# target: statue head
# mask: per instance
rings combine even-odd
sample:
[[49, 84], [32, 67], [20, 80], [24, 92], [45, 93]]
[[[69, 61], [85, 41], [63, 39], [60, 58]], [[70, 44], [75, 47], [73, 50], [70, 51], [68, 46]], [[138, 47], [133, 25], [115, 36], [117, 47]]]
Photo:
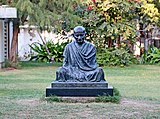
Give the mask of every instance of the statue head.
[[77, 43], [82, 44], [84, 41], [86, 36], [86, 32], [84, 27], [80, 26], [78, 26], [74, 28], [74, 32], [73, 36], [76, 40]]

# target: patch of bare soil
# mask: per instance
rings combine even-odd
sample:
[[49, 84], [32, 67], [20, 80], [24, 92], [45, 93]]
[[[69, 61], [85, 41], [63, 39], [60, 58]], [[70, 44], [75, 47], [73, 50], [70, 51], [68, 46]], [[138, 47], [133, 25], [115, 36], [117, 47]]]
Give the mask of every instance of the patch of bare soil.
[[[151, 115], [151, 114], [156, 113], [160, 111], [160, 103], [156, 103], [152, 101], [146, 100], [141, 100], [131, 99], [123, 98], [121, 101], [119, 106], [122, 107], [122, 110], [117, 111], [119, 112], [116, 111], [117, 116], [118, 115], [122, 115], [128, 118], [131, 117], [138, 118], [143, 117], [143, 116], [148, 114], [149, 115], [152, 117], [149, 118], [153, 118]], [[156, 116], [155, 115], [155, 119], [157, 119], [160, 117]]]
[[[40, 110], [39, 109], [38, 114], [40, 113], [48, 118], [48, 116], [57, 115], [57, 118], [59, 115], [59, 117], [67, 115], [67, 119], [82, 118], [89, 118], [93, 117], [93, 119], [106, 119], [106, 117], [110, 117], [114, 119], [123, 119], [134, 118], [138, 119], [143, 117], [147, 117], [148, 114], [150, 114], [150, 118], [154, 118], [157, 119], [160, 117], [157, 115], [154, 116], [154, 114], [157, 114], [160, 110], [160, 103], [154, 102], [155, 101], [143, 100], [138, 100], [134, 99], [122, 98], [120, 103], [119, 104], [115, 104], [109, 103], [110, 104], [101, 103], [97, 103], [96, 105], [94, 101], [95, 99], [95, 97], [62, 97], [62, 100], [67, 100], [63, 102], [58, 102], [57, 105], [55, 101], [53, 105], [52, 104], [48, 104], [52, 106], [53, 106], [54, 109], [57, 109], [57, 111], [50, 112], [50, 108], [48, 111]], [[45, 100], [42, 100], [37, 98], [33, 98], [31, 99], [25, 99], [17, 100], [16, 103], [20, 105], [29, 106], [32, 108], [33, 106], [33, 108], [42, 104], [43, 103], [47, 104]], [[19, 112], [20, 116], [24, 116], [32, 114], [32, 112]], [[72, 102], [72, 104], [67, 104], [67, 102]], [[94, 102], [94, 103], [89, 103], [87, 102]], [[80, 104], [82, 103], [86, 103], [87, 104]], [[36, 111], [33, 113], [37, 113]], [[72, 107], [73, 104], [73, 109]], [[69, 113], [68, 111], [69, 109]]]
[[0, 71], [9, 71], [16, 70], [16, 68], [12, 67], [6, 67], [8, 68], [4, 68], [0, 69]]
[[15, 103], [22, 105], [34, 106], [32, 107], [37, 106], [41, 103], [39, 99], [21, 99], [23, 100], [19, 100]]
[[[120, 104], [118, 104], [119, 106], [126, 107], [133, 107], [137, 109], [147, 109], [151, 111], [156, 110], [160, 110], [160, 103], [153, 104], [153, 102], [141, 100], [137, 100], [131, 99], [122, 98]], [[94, 99], [95, 101], [95, 97], [62, 97], [62, 101], [63, 100], [61, 103], [86, 103], [95, 102]], [[16, 101], [17, 104], [23, 105], [34, 106], [32, 107], [40, 105], [43, 101], [39, 99], [34, 99], [35, 98], [31, 99], [24, 99]]]
[[160, 103], [158, 104], [153, 104], [152, 102], [148, 101], [140, 100], [136, 100], [123, 98], [120, 103], [121, 105], [134, 107], [147, 108], [154, 109], [158, 109], [159, 108], [160, 110]]

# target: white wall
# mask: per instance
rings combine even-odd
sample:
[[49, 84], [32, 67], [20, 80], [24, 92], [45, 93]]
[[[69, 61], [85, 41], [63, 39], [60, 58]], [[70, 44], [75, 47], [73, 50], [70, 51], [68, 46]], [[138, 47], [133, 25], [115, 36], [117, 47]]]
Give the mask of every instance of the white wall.
[[25, 61], [29, 60], [29, 56], [32, 52], [30, 46], [29, 48], [29, 44], [32, 44], [34, 42], [40, 42], [39, 39], [40, 39], [38, 35], [34, 30], [33, 33], [35, 33], [31, 35], [28, 33], [28, 29], [20, 29], [20, 32], [18, 36], [18, 57], [19, 57], [21, 61]]
[[10, 7], [7, 5], [4, 5], [0, 6], [0, 18], [17, 18], [17, 9], [15, 8]]
[[[19, 57], [21, 61], [28, 61], [30, 58], [30, 54], [33, 53], [33, 52], [29, 46], [31, 44], [35, 42], [43, 43], [42, 42], [42, 41], [36, 29], [36, 28], [33, 27], [31, 28], [27, 26], [20, 26], [20, 32], [18, 38], [18, 57]], [[63, 42], [62, 40], [59, 41], [58, 39], [60, 39], [59, 37], [61, 36], [58, 36], [51, 32], [52, 33], [44, 32], [40, 35], [44, 38], [42, 39], [45, 39], [46, 41], [50, 40], [52, 40], [56, 43], [59, 42]], [[64, 40], [64, 43], [66, 41], [68, 40]]]

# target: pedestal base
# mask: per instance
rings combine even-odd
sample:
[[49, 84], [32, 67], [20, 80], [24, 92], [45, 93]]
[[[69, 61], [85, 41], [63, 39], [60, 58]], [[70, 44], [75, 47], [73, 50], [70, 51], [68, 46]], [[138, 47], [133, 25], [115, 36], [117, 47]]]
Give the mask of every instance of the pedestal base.
[[46, 88], [46, 97], [51, 96], [68, 96], [81, 97], [79, 96], [87, 97], [91, 97], [104, 95], [108, 95], [113, 96], [113, 87], [109, 87], [107, 82], [106, 81], [100, 82], [57, 82], [55, 81], [51, 83], [51, 86]]
[[85, 87], [74, 88], [76, 87], [60, 88], [61, 87], [57, 88], [47, 87], [46, 90], [46, 97], [51, 96], [82, 96], [86, 97], [84, 96], [90, 97], [94, 96], [107, 95], [113, 96], [113, 87], [103, 88], [91, 88], [87, 87], [83, 88]]

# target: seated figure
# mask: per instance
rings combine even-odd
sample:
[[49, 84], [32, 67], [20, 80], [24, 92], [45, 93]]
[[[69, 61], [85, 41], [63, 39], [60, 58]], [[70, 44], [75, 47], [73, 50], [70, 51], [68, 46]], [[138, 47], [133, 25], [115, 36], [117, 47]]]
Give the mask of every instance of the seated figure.
[[58, 69], [56, 73], [56, 81], [63, 82], [98, 82], [105, 81], [104, 77], [104, 73], [102, 69], [97, 66], [96, 59], [96, 51], [95, 46], [85, 40], [85, 37], [86, 33], [85, 28], [81, 26], [78, 26], [74, 28], [73, 38], [74, 36], [75, 40], [68, 44], [67, 44], [63, 53], [64, 59], [63, 66]]

